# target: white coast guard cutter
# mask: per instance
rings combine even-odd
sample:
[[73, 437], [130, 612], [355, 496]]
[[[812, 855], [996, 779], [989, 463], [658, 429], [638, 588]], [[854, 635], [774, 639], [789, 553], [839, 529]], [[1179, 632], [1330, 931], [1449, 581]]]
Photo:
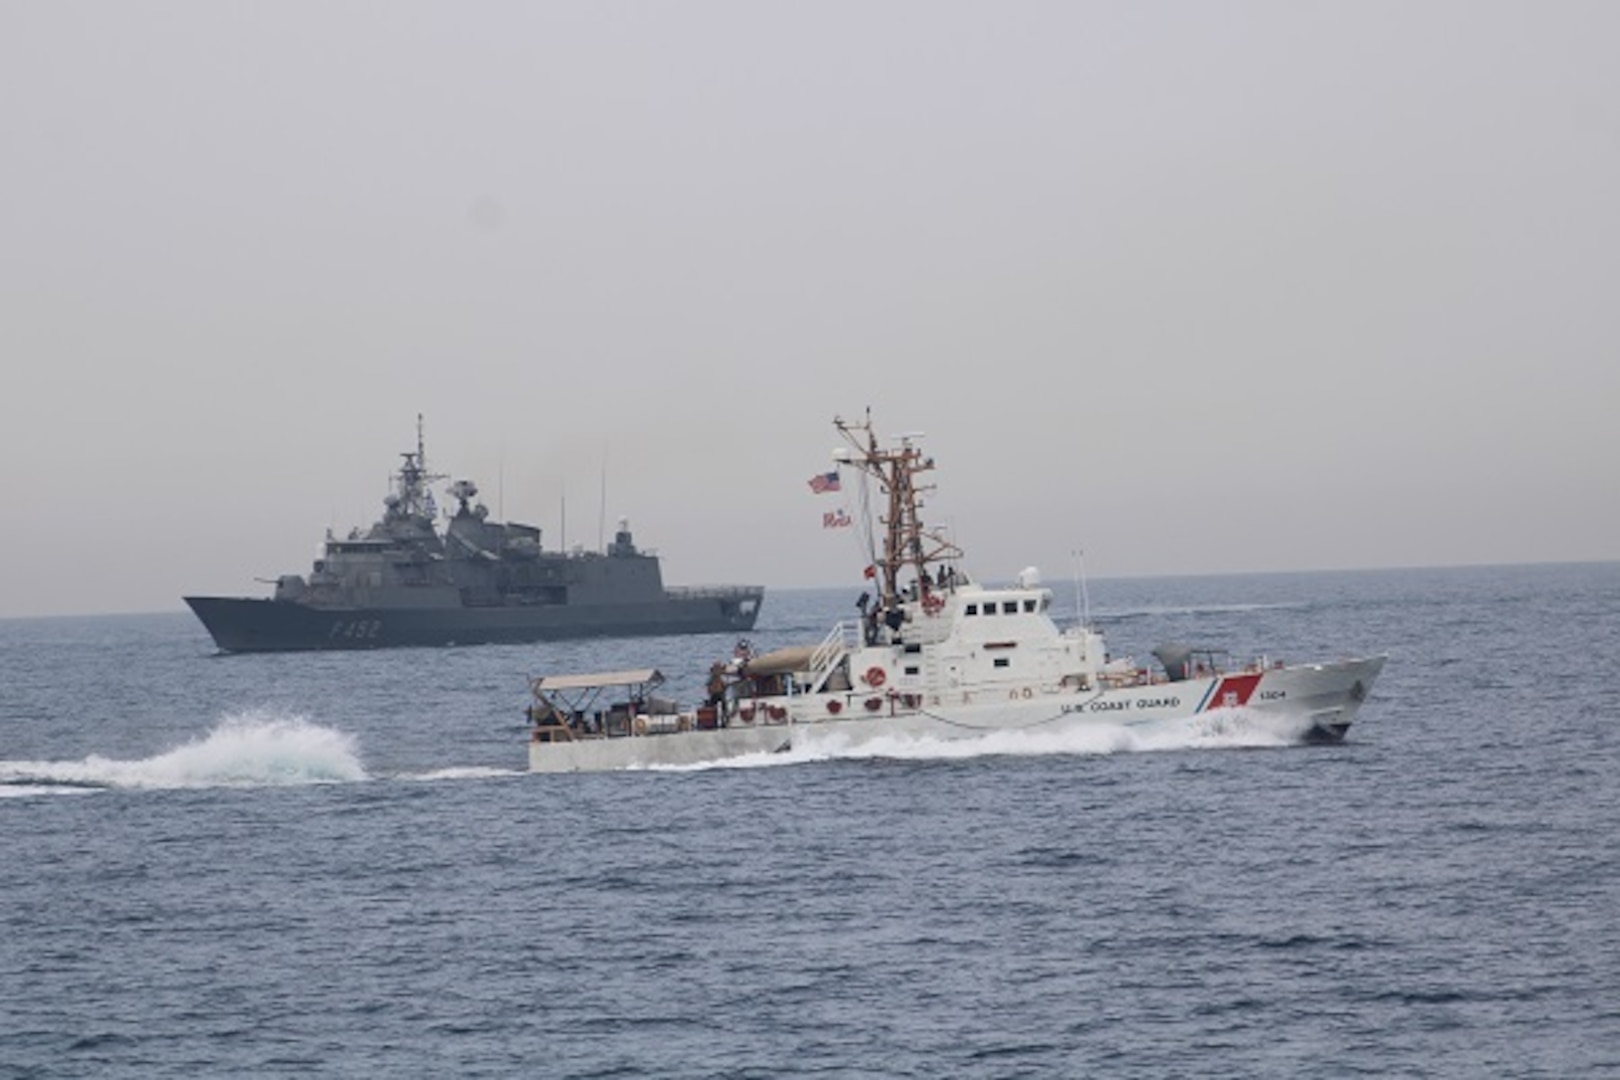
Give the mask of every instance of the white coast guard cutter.
[[964, 740], [1007, 733], [1062, 734], [1091, 724], [1170, 734], [1247, 711], [1278, 723], [1301, 741], [1340, 741], [1384, 664], [1383, 656], [1286, 666], [1263, 659], [1233, 666], [1221, 652], [1166, 646], [1154, 651], [1160, 665], [1152, 671], [1127, 659], [1109, 660], [1101, 633], [1088, 625], [1060, 630], [1049, 614], [1052, 593], [1027, 569], [1014, 586], [980, 586], [961, 567], [961, 551], [919, 518], [921, 476], [935, 468], [910, 435], [883, 447], [869, 420], [834, 423], [849, 446], [834, 453], [840, 467], [857, 471], [887, 499], [877, 523], [882, 533], [881, 555], [869, 572], [877, 598], [862, 598], [860, 623], [836, 625], [818, 644], [734, 657], [711, 668], [708, 705], [685, 712], [653, 696], [664, 677], [654, 670], [543, 677], [532, 680], [530, 770], [548, 772], [685, 765], [792, 749], [802, 744], [854, 746], [883, 739]]

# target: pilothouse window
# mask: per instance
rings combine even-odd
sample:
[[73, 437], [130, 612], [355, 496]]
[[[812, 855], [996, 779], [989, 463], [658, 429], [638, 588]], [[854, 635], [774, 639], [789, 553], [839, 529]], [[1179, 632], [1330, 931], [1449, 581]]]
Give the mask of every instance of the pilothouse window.
[[1007, 601], [1002, 603], [1002, 613], [1011, 614], [1017, 613], [1018, 605], [1016, 601]]

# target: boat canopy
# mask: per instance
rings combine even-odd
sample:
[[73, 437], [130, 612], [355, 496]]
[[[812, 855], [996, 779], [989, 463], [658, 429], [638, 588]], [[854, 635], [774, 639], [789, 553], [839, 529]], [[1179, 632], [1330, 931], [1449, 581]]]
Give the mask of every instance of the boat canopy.
[[1167, 677], [1171, 682], [1183, 681], [1196, 674], [1200, 676], [1206, 672], [1220, 672], [1229, 665], [1227, 649], [1175, 643], [1166, 643], [1154, 648], [1153, 654], [1163, 666]]
[[655, 669], [633, 669], [621, 671], [591, 674], [553, 676], [542, 676], [532, 681], [535, 692], [554, 691], [604, 689], [617, 686], [650, 687], [664, 683], [664, 677]]

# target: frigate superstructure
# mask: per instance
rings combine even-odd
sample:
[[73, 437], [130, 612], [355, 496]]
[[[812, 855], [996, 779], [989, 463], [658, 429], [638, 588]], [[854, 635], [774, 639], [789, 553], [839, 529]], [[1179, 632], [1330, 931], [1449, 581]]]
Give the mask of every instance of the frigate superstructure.
[[429, 470], [419, 415], [416, 450], [404, 452], [379, 521], [339, 539], [330, 532], [309, 574], [279, 576], [270, 598], [188, 596], [184, 598], [223, 652], [251, 652], [539, 641], [574, 638], [749, 631], [764, 599], [762, 586], [665, 587], [658, 555], [638, 548], [624, 519], [604, 550], [545, 551], [538, 526], [490, 520], [473, 481], [457, 479], [447, 490], [457, 504], [440, 531], [432, 484], [450, 477]]

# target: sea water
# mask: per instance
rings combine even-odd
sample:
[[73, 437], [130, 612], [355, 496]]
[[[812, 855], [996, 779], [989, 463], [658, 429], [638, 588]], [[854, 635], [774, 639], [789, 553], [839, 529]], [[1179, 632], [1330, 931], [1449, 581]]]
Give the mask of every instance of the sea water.
[[[527, 776], [523, 706], [534, 674], [657, 666], [677, 698], [696, 700], [709, 660], [731, 654], [733, 638], [705, 637], [323, 654], [220, 656], [189, 614], [0, 621], [0, 1077], [287, 1075], [664, 1077], [1217, 1076], [1620, 1076], [1620, 564], [1597, 564], [1092, 582], [1090, 614], [1119, 656], [1173, 640], [1296, 661], [1384, 651], [1391, 658], [1343, 746], [1301, 746], [1243, 711], [1146, 743], [1124, 728], [969, 744], [824, 745], [721, 767], [570, 776]], [[753, 638], [757, 648], [819, 641], [833, 621], [854, 617], [852, 590], [772, 592]], [[1059, 620], [1075, 618], [1075, 598], [1059, 587]]]

